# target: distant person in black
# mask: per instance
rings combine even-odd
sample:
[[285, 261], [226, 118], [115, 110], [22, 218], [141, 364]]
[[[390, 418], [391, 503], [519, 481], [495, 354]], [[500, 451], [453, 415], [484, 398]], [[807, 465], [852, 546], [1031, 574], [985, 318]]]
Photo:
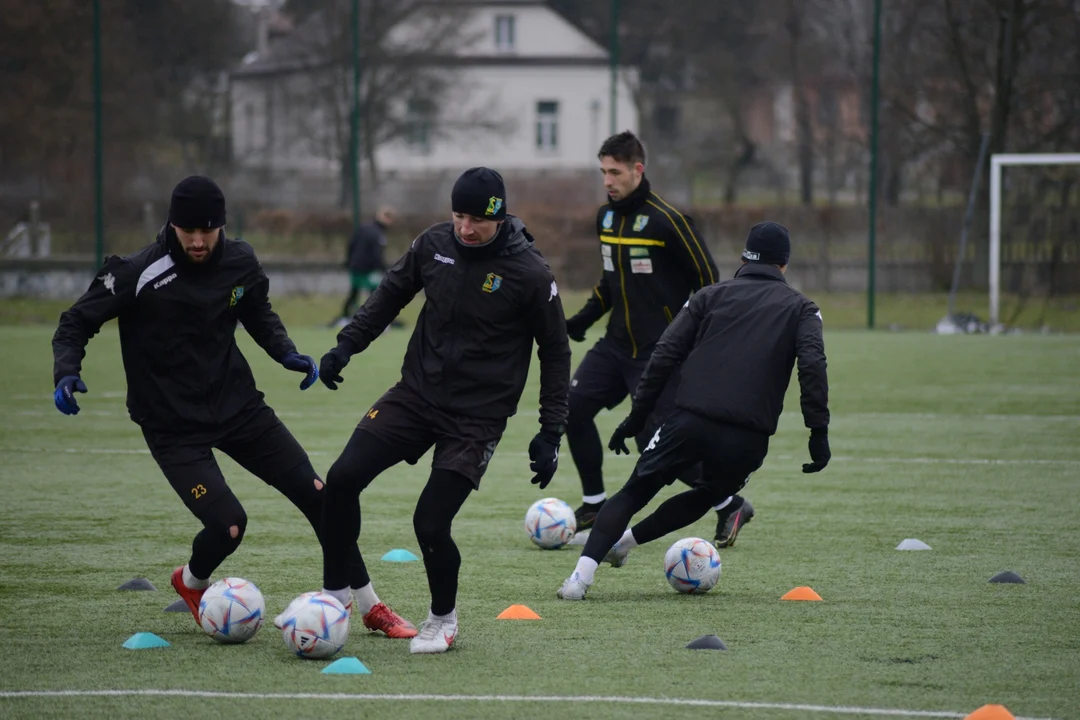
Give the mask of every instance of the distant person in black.
[[[62, 315], [53, 339], [55, 406], [68, 416], [80, 412], [74, 392], [88, 392], [80, 371], [87, 344], [107, 320], [118, 318], [121, 353], [127, 382], [127, 405], [131, 419], [140, 426], [149, 450], [172, 487], [204, 527], [194, 538], [190, 561], [172, 572], [171, 583], [198, 621], [199, 602], [215, 570], [242, 542], [247, 522], [245, 510], [226, 482], [212, 450], [219, 450], [288, 498], [320, 533], [323, 485], [301, 446], [264, 400], [234, 336], [238, 322], [278, 364], [305, 375], [299, 389], [308, 389], [318, 378], [318, 369], [311, 357], [299, 354], [268, 299], [269, 282], [250, 244], [225, 237], [225, 197], [211, 179], [194, 175], [181, 181], [172, 192], [168, 221], [154, 242], [128, 257], [109, 256], [84, 295]], [[353, 547], [350, 557], [356, 562], [359, 552]]]
[[[363, 293], [365, 298], [373, 292], [381, 280], [386, 268], [384, 256], [387, 243], [386, 231], [395, 223], [396, 215], [392, 208], [385, 206], [378, 210], [372, 222], [361, 225], [353, 232], [347, 249], [346, 262], [350, 277], [350, 291], [343, 306], [340, 318], [334, 321], [334, 325], [344, 326], [352, 316]], [[397, 319], [392, 325], [396, 327], [403, 326]]]
[[[557, 596], [567, 600], [583, 600], [601, 559], [620, 568], [631, 549], [694, 523], [720, 499], [736, 494], [763, 463], [771, 436], [775, 433], [793, 368], [797, 360], [803, 419], [810, 431], [809, 452], [812, 462], [803, 465], [803, 473], [822, 471], [831, 458], [828, 437], [828, 389], [821, 314], [815, 304], [785, 282], [785, 275], [791, 248], [787, 229], [767, 221], [750, 230], [743, 256], [743, 265], [732, 278], [696, 292], [657, 343], [633, 398], [632, 411], [613, 434], [608, 448], [628, 455], [626, 439], [640, 433], [668, 381], [676, 372], [680, 373], [676, 401], [677, 409], [651, 437], [626, 485], [602, 507], [573, 574], [563, 584]], [[631, 529], [626, 529], [632, 517], [686, 469], [702, 464], [702, 484], [672, 497]]]
[[[570, 339], [584, 342], [587, 329], [610, 311], [606, 332], [579, 363], [572, 380], [567, 442], [582, 483], [583, 499], [575, 514], [578, 531], [590, 528], [606, 498], [602, 469], [603, 449], [595, 418], [601, 409], [612, 409], [634, 393], [654, 346], [691, 294], [719, 280], [717, 269], [704, 241], [699, 237], [693, 221], [657, 194], [645, 174], [645, 148], [635, 135], [627, 130], [606, 139], [598, 154], [608, 200], [598, 211], [596, 226], [603, 267], [601, 278], [584, 307], [566, 322]], [[723, 498], [717, 505], [716, 545], [721, 548], [734, 544], [740, 528], [753, 517], [753, 507], [741, 497]], [[636, 439], [639, 451], [662, 421], [674, 411], [674, 379], [659, 399], [648, 422]], [[689, 484], [696, 483], [700, 469], [690, 468], [682, 479]]]
[[[350, 357], [365, 350], [421, 289], [426, 297], [404, 359], [401, 379], [366, 411], [343, 452], [327, 473], [327, 498], [323, 515], [324, 591], [342, 599], [348, 592], [349, 548], [356, 545], [361, 525], [359, 495], [382, 472], [404, 460], [413, 465], [434, 445], [431, 473], [414, 509], [413, 526], [423, 556], [431, 597], [429, 614], [419, 630], [395, 614], [395, 637], [412, 637], [411, 653], [443, 653], [451, 648], [458, 631], [456, 600], [461, 556], [451, 536], [451, 523], [468, 496], [478, 488], [510, 417], [514, 415], [527, 378], [534, 341], [540, 365], [539, 430], [529, 446], [533, 483], [546, 488], [557, 468], [558, 450], [566, 421], [571, 355], [556, 281], [521, 220], [508, 214], [504, 183], [498, 172], [482, 167], [465, 171], [452, 190], [452, 220], [434, 225], [421, 233], [338, 337], [338, 344], [320, 360], [321, 381], [334, 390]], [[370, 582], [355, 593], [361, 609], [379, 601]]]

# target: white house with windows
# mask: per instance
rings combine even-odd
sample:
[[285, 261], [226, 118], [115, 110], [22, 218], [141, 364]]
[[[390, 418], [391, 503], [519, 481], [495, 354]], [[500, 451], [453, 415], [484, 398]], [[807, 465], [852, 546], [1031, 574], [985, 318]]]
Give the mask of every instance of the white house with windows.
[[[595, 170], [598, 146], [610, 133], [611, 78], [608, 51], [544, 2], [532, 0], [455, 0], [455, 5], [464, 7], [462, 36], [470, 41], [452, 49], [440, 62], [453, 66], [453, 83], [437, 103], [422, 95], [394, 98], [403, 129], [377, 146], [374, 155], [380, 174], [400, 177], [457, 171], [479, 162], [512, 173]], [[231, 76], [230, 93], [232, 145], [238, 169], [341, 176], [341, 115], [306, 103], [290, 101], [290, 91], [313, 84], [313, 64], [274, 55], [291, 40], [286, 34], [278, 42], [262, 43]], [[616, 128], [637, 130], [638, 114], [632, 95], [634, 71], [620, 67], [616, 87]], [[386, 45], [407, 48], [422, 19], [393, 27]], [[498, 129], [482, 129], [478, 119], [494, 121]], [[301, 36], [305, 30], [301, 23], [291, 33]]]

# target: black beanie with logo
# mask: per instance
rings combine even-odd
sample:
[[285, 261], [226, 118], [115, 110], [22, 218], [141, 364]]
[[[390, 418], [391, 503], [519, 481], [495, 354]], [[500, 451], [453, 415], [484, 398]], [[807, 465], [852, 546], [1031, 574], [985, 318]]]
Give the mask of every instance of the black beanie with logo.
[[782, 266], [788, 264], [790, 253], [790, 240], [787, 228], [777, 223], [766, 221], [752, 227], [748, 235], [742, 257], [746, 262]]
[[507, 212], [505, 187], [503, 179], [499, 173], [486, 167], [474, 167], [465, 171], [455, 183], [452, 192], [452, 212], [498, 221], [504, 220]]

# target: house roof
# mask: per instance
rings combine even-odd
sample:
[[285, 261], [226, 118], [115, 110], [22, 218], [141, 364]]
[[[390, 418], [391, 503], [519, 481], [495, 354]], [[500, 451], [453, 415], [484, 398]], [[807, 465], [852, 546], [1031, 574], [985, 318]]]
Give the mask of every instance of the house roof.
[[[250, 53], [241, 65], [233, 71], [233, 75], [246, 76], [281, 74], [327, 67], [334, 64], [334, 60], [319, 50], [330, 42], [339, 27], [321, 11], [313, 14], [287, 32], [278, 32], [269, 52], [263, 55]], [[607, 48], [601, 44], [603, 56], [589, 57], [563, 55], [539, 56], [526, 56], [501, 54], [483, 55], [465, 55], [431, 54], [425, 57], [411, 54], [410, 59], [445, 66], [541, 66], [582, 67], [603, 66], [608, 63]], [[462, 8], [543, 6], [561, 18], [591, 40], [595, 41], [594, 37], [569, 18], [542, 0], [432, 0], [424, 4], [441, 8], [456, 7]], [[370, 64], [374, 59], [365, 58], [364, 62]], [[380, 62], [392, 61], [389, 57]]]

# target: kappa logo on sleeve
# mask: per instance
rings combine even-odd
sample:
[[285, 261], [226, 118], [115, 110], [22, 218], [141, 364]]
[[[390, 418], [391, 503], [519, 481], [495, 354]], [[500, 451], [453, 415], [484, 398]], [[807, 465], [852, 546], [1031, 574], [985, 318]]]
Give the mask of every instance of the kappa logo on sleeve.
[[554, 298], [558, 296], [558, 289], [556, 281], [553, 280], [551, 283], [550, 290], [549, 302], [553, 300]]
[[97, 278], [97, 279], [102, 281], [103, 286], [111, 293], [115, 296], [115, 276], [111, 273], [106, 273], [106, 274]]

